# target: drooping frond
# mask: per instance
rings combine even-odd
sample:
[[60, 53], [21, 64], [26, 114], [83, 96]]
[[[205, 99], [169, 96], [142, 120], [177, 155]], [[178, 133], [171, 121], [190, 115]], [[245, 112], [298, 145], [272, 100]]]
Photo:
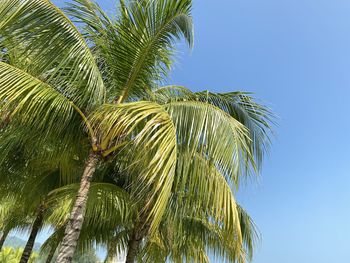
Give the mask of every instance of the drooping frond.
[[181, 206], [187, 206], [186, 213], [192, 212], [185, 215], [196, 217], [198, 211], [205, 211], [208, 217], [220, 224], [229, 231], [240, 232], [240, 228], [237, 208], [235, 199], [231, 189], [232, 183], [221, 174], [211, 159], [207, 159], [199, 154], [192, 155], [189, 151], [181, 151], [178, 157], [176, 176], [176, 180], [174, 184], [173, 195], [179, 200], [174, 204]]
[[[94, 227], [96, 234], [104, 229], [112, 229], [118, 226], [118, 224], [125, 222], [130, 215], [128, 210], [129, 200], [128, 194], [122, 189], [112, 184], [102, 183], [96, 183], [91, 184], [89, 199], [87, 206], [84, 223], [87, 226]], [[78, 187], [79, 189], [79, 184], [70, 184], [56, 189], [49, 194], [48, 202], [53, 210], [49, 220], [54, 225], [58, 226], [67, 221], [70, 209], [73, 204]], [[67, 210], [63, 209], [64, 206]]]
[[186, 87], [173, 85], [175, 86], [166, 86], [154, 89], [152, 91], [151, 95], [149, 95], [150, 99], [162, 104], [169, 103], [173, 101], [199, 101], [213, 105], [219, 108], [244, 125], [248, 130], [251, 143], [249, 143], [257, 168], [261, 166], [264, 155], [267, 151], [271, 142], [272, 128], [275, 118], [270, 109], [263, 105], [258, 103], [251, 97], [249, 93], [241, 92], [215, 93], [207, 91], [199, 92], [192, 92], [188, 89]]
[[237, 184], [240, 175], [244, 174], [244, 169], [248, 169], [250, 166], [254, 167], [255, 163], [249, 146], [250, 142], [249, 133], [246, 127], [238, 121], [216, 106], [206, 103], [198, 101], [175, 101], [164, 105], [166, 109], [169, 113], [173, 120], [177, 131], [177, 143], [182, 147], [187, 147], [192, 154], [197, 153], [201, 154], [204, 158], [208, 157], [223, 174], [228, 177]]
[[19, 69], [2, 62], [0, 62], [0, 98], [2, 110], [10, 112], [12, 116], [18, 118], [22, 124], [27, 125], [41, 129], [56, 131], [58, 130], [62, 131], [70, 124], [74, 115], [74, 110], [69, 100], [63, 95], [46, 83]]
[[91, 41], [97, 40], [96, 37], [107, 37], [108, 30], [111, 30], [114, 26], [114, 22], [102, 9], [97, 3], [90, 0], [73, 0], [72, 2], [68, 2], [66, 7], [64, 9], [65, 13], [72, 17], [72, 21], [82, 25], [84, 27], [82, 28], [84, 37]]
[[[127, 236], [123, 235], [121, 230], [118, 235], [118, 229], [122, 229], [131, 225], [133, 216], [132, 206], [129, 195], [127, 192], [113, 184], [93, 182], [91, 186], [89, 197], [86, 210], [84, 222], [80, 236], [78, 249], [82, 252], [87, 250], [96, 243], [105, 244], [116, 239], [121, 242], [118, 245], [120, 249], [125, 249], [127, 240]], [[49, 196], [48, 202], [50, 206], [50, 215], [48, 221], [57, 229], [45, 249], [53, 244], [50, 243], [54, 242], [57, 246], [61, 240], [60, 238], [53, 238], [58, 235], [62, 235], [62, 229], [68, 221], [69, 212], [74, 202], [77, 189], [79, 188], [79, 184], [72, 184], [57, 189], [51, 192]]]
[[243, 240], [244, 251], [247, 259], [251, 261], [253, 257], [253, 253], [256, 246], [257, 241], [259, 240], [260, 236], [257, 229], [255, 224], [249, 214], [239, 205], [237, 205], [240, 223], [241, 227], [241, 231]]
[[0, 231], [4, 231], [8, 232], [14, 229], [22, 230], [26, 230], [31, 224], [31, 220], [30, 215], [28, 212], [29, 209], [22, 204], [15, 194], [8, 194], [6, 198], [2, 193], [0, 200]]
[[[2, 153], [0, 157], [0, 180], [9, 187], [18, 187], [17, 182], [23, 183], [23, 177], [27, 180], [31, 180], [33, 184], [28, 181], [29, 187], [23, 186], [25, 192], [28, 189], [41, 189], [40, 181], [45, 180], [53, 180], [59, 185], [63, 185], [74, 182], [81, 176], [81, 170], [84, 164], [84, 159], [90, 149], [88, 140], [80, 127], [82, 132], [79, 132], [71, 125], [63, 131], [61, 129], [59, 136], [55, 133], [43, 136], [42, 130], [38, 130], [37, 127], [20, 125], [12, 118], [11, 123], [4, 129], [0, 133], [0, 150]], [[51, 174], [55, 172], [59, 173], [57, 178]], [[69, 137], [65, 132], [70, 132]], [[16, 191], [22, 192], [21, 189]], [[74, 132], [74, 136], [70, 131]]]
[[[202, 262], [203, 258], [199, 259], [204, 255], [210, 255], [210, 258], [219, 262], [233, 262], [242, 263], [250, 261], [255, 244], [258, 237], [255, 228], [254, 224], [248, 214], [242, 210], [238, 204], [237, 207], [239, 214], [241, 227], [242, 243], [237, 244], [237, 237], [235, 232], [228, 231], [222, 228], [221, 225], [214, 222], [204, 213], [198, 208], [197, 216], [188, 216], [185, 211], [189, 208], [179, 205], [179, 210], [172, 210], [169, 208], [169, 215], [165, 217], [156, 234], [147, 238], [144, 243], [139, 255], [140, 261], [145, 262], [163, 262], [166, 258], [170, 262]], [[198, 255], [198, 251], [202, 251], [202, 255]]]
[[55, 6], [50, 1], [44, 0], [3, 0], [0, 4], [0, 41], [4, 43], [7, 50], [17, 49], [19, 45], [23, 47], [18, 55], [15, 65], [30, 74], [49, 83], [68, 97], [81, 107], [90, 107], [96, 104], [103, 102], [105, 95], [105, 90], [101, 75], [90, 50], [82, 36], [72, 22]]
[[[135, 103], [117, 104], [110, 104], [101, 106], [90, 118], [93, 125], [100, 136], [101, 148], [106, 153], [110, 153], [112, 149], [117, 149], [128, 143], [128, 147], [122, 147], [119, 153], [122, 157], [122, 161], [126, 162], [126, 168], [130, 174], [135, 175], [133, 184], [135, 188], [134, 193], [138, 196], [144, 196], [144, 191], [148, 192], [150, 187], [154, 190], [148, 194], [147, 209], [152, 202], [153, 206], [149, 215], [149, 219], [152, 219], [152, 228], [154, 228], [160, 221], [162, 215], [167, 204], [171, 189], [175, 170], [177, 150], [176, 149], [176, 134], [174, 125], [168, 113], [160, 105], [150, 102], [133, 102]], [[118, 162], [118, 153], [116, 159]]]
[[258, 103], [248, 94], [243, 92], [215, 93], [206, 91], [204, 92], [199, 92], [195, 93], [196, 98], [201, 101], [212, 104], [221, 109], [240, 122], [247, 128], [252, 143], [250, 143], [251, 151], [254, 155], [254, 159], [258, 167], [261, 166], [264, 154], [268, 149], [271, 142], [270, 136], [272, 135], [272, 125], [274, 122], [274, 117], [270, 109], [265, 106]]

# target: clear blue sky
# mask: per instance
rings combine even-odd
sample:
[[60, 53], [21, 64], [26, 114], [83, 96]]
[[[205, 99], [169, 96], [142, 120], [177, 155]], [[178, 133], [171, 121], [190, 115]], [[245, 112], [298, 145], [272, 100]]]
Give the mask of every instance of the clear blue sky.
[[[350, 257], [350, 161], [348, 136], [350, 125], [349, 115], [350, 79], [350, 0], [344, 0], [194, 0], [195, 38], [195, 49], [189, 54], [185, 49], [181, 51], [179, 62], [172, 76], [172, 82], [184, 85], [195, 90], [208, 89], [219, 92], [241, 90], [254, 92], [256, 97], [267, 103], [279, 117], [279, 125], [276, 129], [277, 136], [269, 155], [264, 164], [263, 171], [258, 181], [243, 188], [238, 198], [253, 217], [262, 235], [262, 241], [255, 256], [254, 263], [315, 263], [348, 262]], [[114, 0], [98, 0], [106, 10], [113, 6]]]

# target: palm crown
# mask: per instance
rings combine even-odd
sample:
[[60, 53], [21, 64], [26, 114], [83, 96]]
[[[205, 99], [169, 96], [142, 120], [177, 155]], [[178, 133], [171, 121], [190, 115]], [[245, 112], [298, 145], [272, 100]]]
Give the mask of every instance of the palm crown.
[[[15, 147], [23, 145], [30, 151], [49, 141], [55, 142], [50, 148], [53, 153], [62, 152], [67, 160], [87, 160], [78, 193], [61, 246], [58, 262], [70, 262], [82, 227], [88, 193], [95, 170], [107, 163], [112, 164], [124, 181], [123, 185], [140, 214], [135, 220], [135, 231], [155, 237], [159, 233], [162, 222], [199, 219], [202, 226], [212, 225], [224, 232], [233, 234], [222, 238], [222, 242], [229, 240], [230, 248], [236, 256], [246, 238], [242, 234], [242, 210], [236, 205], [234, 194], [241, 176], [258, 169], [264, 152], [269, 143], [271, 115], [268, 109], [258, 104], [247, 94], [240, 92], [219, 94], [206, 91], [194, 93], [182, 86], [161, 86], [171, 68], [175, 41], [183, 37], [189, 45], [193, 46], [193, 31], [191, 13], [192, 4], [190, 0], [166, 0], [120, 1], [118, 16], [111, 20], [98, 5], [88, 0], [76, 0], [66, 6], [65, 14], [48, 0], [3, 0], [0, 5], [0, 45], [1, 49], [0, 74], [0, 90], [1, 112], [17, 135], [4, 146], [4, 156], [9, 156]], [[70, 166], [60, 162], [65, 175], [75, 175]]]

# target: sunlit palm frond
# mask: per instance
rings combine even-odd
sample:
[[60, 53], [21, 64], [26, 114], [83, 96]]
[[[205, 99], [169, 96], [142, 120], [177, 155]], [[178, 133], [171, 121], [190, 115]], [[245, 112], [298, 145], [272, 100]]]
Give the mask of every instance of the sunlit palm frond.
[[175, 197], [179, 199], [175, 204], [181, 206], [186, 206], [186, 216], [191, 216], [196, 217], [199, 211], [203, 211], [215, 222], [220, 223], [224, 229], [238, 233], [240, 232], [239, 218], [235, 199], [232, 190], [231, 190], [233, 182], [222, 174], [220, 172], [211, 159], [208, 160], [199, 154], [193, 155], [189, 152], [181, 151], [178, 158], [176, 176], [173, 192]]
[[165, 218], [160, 227], [158, 234], [147, 239], [146, 243], [141, 252], [141, 256], [151, 262], [157, 262], [156, 260], [161, 255], [168, 258], [171, 262], [182, 262], [187, 261], [202, 262], [197, 257], [197, 252], [202, 251], [216, 261], [231, 262], [238, 262], [243, 263], [251, 260], [256, 241], [258, 237], [254, 224], [249, 216], [246, 212], [242, 212], [242, 208], [237, 204], [240, 219], [241, 231], [243, 238], [242, 243], [237, 243], [237, 233], [223, 229], [221, 225], [214, 222], [204, 213], [200, 213], [198, 208], [197, 217], [189, 216], [184, 216], [187, 207], [179, 206], [179, 210], [169, 210], [170, 215]]
[[112, 29], [114, 26], [114, 22], [104, 11], [99, 5], [98, 3], [90, 0], [73, 0], [72, 2], [68, 2], [66, 7], [63, 10], [71, 17], [73, 21], [79, 25], [83, 25], [83, 35], [89, 40], [95, 41], [95, 37], [102, 36], [107, 37], [108, 30]]
[[187, 100], [195, 100], [196, 96], [192, 91], [187, 88], [183, 86], [174, 85], [170, 85], [168, 86], [164, 86], [156, 88], [155, 88], [151, 91], [149, 96], [151, 101], [152, 100], [156, 101], [159, 103], [164, 104], [168, 103], [172, 101]]
[[192, 92], [188, 89], [186, 87], [173, 85], [175, 86], [166, 86], [154, 89], [151, 92], [150, 99], [162, 104], [169, 103], [173, 101], [199, 101], [213, 105], [221, 109], [241, 123], [247, 128], [251, 142], [249, 143], [257, 168], [261, 166], [264, 155], [267, 151], [271, 142], [272, 128], [275, 118], [270, 109], [262, 104], [257, 103], [249, 93], [242, 92], [216, 93], [207, 91], [199, 92]]
[[241, 92], [215, 93], [206, 91], [204, 92], [199, 92], [195, 93], [196, 99], [217, 106], [218, 107], [243, 124], [248, 129], [252, 144], [250, 142], [251, 151], [254, 155], [254, 159], [258, 167], [261, 166], [264, 154], [267, 152], [271, 142], [272, 128], [275, 118], [270, 109], [263, 105], [256, 102], [248, 93]]
[[245, 126], [222, 110], [215, 106], [204, 102], [196, 101], [176, 101], [163, 105], [169, 113], [173, 120], [177, 131], [177, 142], [180, 147], [187, 147], [192, 154], [199, 153], [205, 158], [209, 158], [222, 173], [238, 185], [239, 177], [245, 174], [244, 171], [251, 167], [255, 167], [254, 159], [250, 149], [250, 143], [249, 132]]
[[[8, 50], [17, 49], [18, 45], [24, 46], [16, 62], [16, 66], [25, 65], [25, 68], [20, 68], [38, 78], [42, 79], [49, 83], [59, 90], [81, 107], [86, 106], [91, 106], [103, 102], [105, 95], [105, 90], [101, 75], [96, 64], [92, 53], [79, 32], [72, 22], [55, 6], [50, 1], [42, 0], [5, 0], [0, 2], [0, 33], [1, 41], [5, 43]], [[22, 63], [25, 59], [26, 63]]]
[[242, 206], [238, 205], [237, 207], [240, 220], [241, 230], [243, 240], [243, 244], [245, 253], [247, 259], [251, 261], [253, 257], [253, 253], [260, 238], [260, 235], [255, 224], [250, 216], [242, 207]]
[[0, 62], [0, 98], [2, 110], [9, 111], [13, 117], [19, 119], [22, 124], [27, 125], [48, 131], [48, 130], [55, 131], [59, 130], [62, 131], [70, 124], [74, 116], [74, 109], [68, 99], [63, 95], [47, 84], [23, 71], [19, 69], [2, 62]]
[[[168, 113], [160, 105], [150, 102], [136, 102], [132, 103], [103, 105], [92, 114], [90, 118], [92, 123], [100, 136], [101, 147], [105, 154], [112, 152], [111, 150], [119, 148], [127, 143], [129, 147], [122, 147], [120, 155], [123, 156], [122, 161], [128, 160], [127, 169], [130, 174], [134, 174], [133, 191], [136, 196], [140, 197], [147, 193], [149, 200], [146, 204], [147, 208], [151, 203], [153, 204], [149, 216], [153, 223], [151, 228], [154, 229], [160, 221], [170, 195], [175, 170], [177, 150], [176, 149], [176, 134], [174, 125]], [[153, 192], [148, 188], [152, 186]]]
[[[193, 31], [191, 13], [191, 1], [187, 0], [183, 1], [176, 1], [163, 0], [159, 1], [131, 1], [120, 6], [120, 16], [117, 20], [114, 27], [108, 31], [108, 37], [101, 37], [100, 32], [94, 37], [96, 47], [102, 55], [107, 67], [110, 72], [109, 76], [113, 79], [113, 93], [119, 96], [119, 101], [123, 101], [136, 96], [143, 95], [154, 85], [155, 81], [161, 80], [167, 73], [171, 64], [171, 58], [174, 52], [174, 42], [183, 36], [191, 46], [193, 42]], [[87, 12], [80, 12], [74, 16], [78, 18], [83, 22], [91, 16], [91, 11]], [[89, 4], [87, 1], [79, 1], [82, 10], [85, 10]], [[95, 7], [94, 18], [99, 12]], [[91, 18], [87, 24], [91, 26]]]

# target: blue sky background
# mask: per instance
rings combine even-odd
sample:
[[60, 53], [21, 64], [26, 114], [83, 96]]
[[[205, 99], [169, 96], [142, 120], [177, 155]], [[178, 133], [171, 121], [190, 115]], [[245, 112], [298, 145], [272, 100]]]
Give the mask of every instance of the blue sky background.
[[[239, 90], [254, 92], [256, 96], [270, 106], [279, 117], [276, 137], [259, 179], [243, 187], [239, 195], [239, 200], [250, 213], [258, 226], [263, 236], [253, 263], [311, 263], [348, 262], [350, 257], [350, 179], [349, 175], [350, 161], [348, 136], [350, 125], [349, 117], [350, 79], [350, 0], [223, 0], [219, 1], [205, 0], [194, 0], [195, 40], [195, 49], [190, 53], [183, 47], [179, 53], [179, 61], [172, 75], [171, 83], [184, 85], [194, 90], [208, 89], [213, 91], [222, 92]], [[110, 9], [117, 1], [109, 0], [97, 1], [106, 9]]]

